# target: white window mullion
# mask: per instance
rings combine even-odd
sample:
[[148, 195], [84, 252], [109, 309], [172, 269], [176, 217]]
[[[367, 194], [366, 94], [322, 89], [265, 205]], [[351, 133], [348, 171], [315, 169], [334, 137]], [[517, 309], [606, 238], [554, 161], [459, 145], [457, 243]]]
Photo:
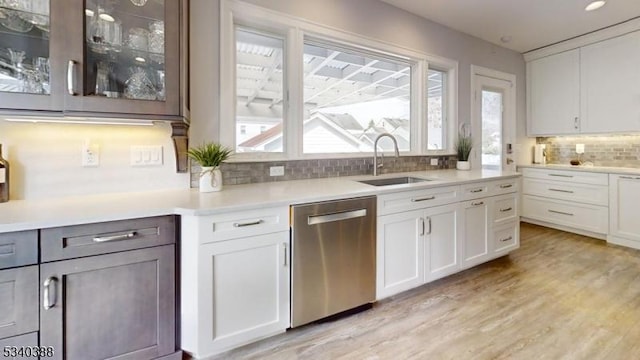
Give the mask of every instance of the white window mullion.
[[303, 83], [303, 48], [304, 34], [299, 28], [292, 28], [288, 31], [287, 42], [287, 55], [285, 64], [287, 71], [285, 92], [287, 99], [288, 108], [286, 112], [285, 125], [285, 137], [287, 146], [285, 152], [288, 158], [298, 158], [302, 155], [303, 120], [304, 116]]
[[214, 135], [221, 144], [235, 150], [235, 125], [236, 111], [235, 107], [236, 101], [236, 87], [235, 83], [236, 75], [236, 57], [235, 32], [233, 15], [231, 10], [226, 2], [221, 2], [220, 31], [220, 53], [227, 54], [227, 56], [220, 56], [220, 64], [222, 71], [220, 71], [220, 86], [219, 133]]
[[428, 65], [427, 61], [418, 61], [414, 68], [412, 76], [412, 98], [411, 121], [411, 130], [412, 136], [411, 140], [412, 146], [412, 153], [419, 154], [425, 154], [427, 149], [427, 100], [426, 102], [427, 94], [426, 90]]

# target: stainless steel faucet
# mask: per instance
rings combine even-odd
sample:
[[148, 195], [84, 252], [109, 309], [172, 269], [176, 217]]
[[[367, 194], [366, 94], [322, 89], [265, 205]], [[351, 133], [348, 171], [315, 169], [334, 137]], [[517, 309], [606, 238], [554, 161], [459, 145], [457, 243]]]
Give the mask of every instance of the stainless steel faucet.
[[400, 157], [399, 156], [399, 150], [398, 148], [397, 141], [394, 136], [388, 133], [383, 133], [379, 135], [375, 138], [374, 144], [374, 148], [373, 169], [373, 176], [377, 176], [377, 171], [379, 167], [380, 169], [383, 165], [382, 163], [378, 165], [377, 160], [378, 156], [377, 155], [377, 145], [379, 140], [383, 137], [388, 137], [393, 141], [395, 152], [396, 158]]

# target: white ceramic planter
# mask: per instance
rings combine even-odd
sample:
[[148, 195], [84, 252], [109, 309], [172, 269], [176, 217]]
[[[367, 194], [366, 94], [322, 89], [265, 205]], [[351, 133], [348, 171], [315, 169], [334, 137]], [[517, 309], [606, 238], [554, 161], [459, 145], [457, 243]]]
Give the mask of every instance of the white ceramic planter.
[[204, 193], [222, 191], [222, 174], [220, 169], [212, 167], [203, 167], [200, 174], [199, 185], [199, 191]]
[[459, 170], [470, 170], [471, 166], [469, 161], [459, 161], [459, 159], [456, 163], [456, 168]]

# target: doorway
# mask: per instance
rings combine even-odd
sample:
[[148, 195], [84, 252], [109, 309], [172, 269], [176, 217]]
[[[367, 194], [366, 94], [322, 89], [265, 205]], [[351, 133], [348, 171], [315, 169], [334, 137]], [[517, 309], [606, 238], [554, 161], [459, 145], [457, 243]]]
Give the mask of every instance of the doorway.
[[472, 167], [478, 169], [515, 171], [513, 148], [515, 138], [516, 118], [515, 75], [477, 66], [471, 65], [472, 80], [472, 113], [471, 130], [474, 146], [472, 154]]

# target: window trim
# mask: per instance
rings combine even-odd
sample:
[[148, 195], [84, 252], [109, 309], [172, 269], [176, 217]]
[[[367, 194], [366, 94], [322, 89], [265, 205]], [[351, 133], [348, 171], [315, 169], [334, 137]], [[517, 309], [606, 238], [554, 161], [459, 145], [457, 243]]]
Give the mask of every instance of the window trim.
[[[303, 50], [305, 38], [315, 39], [342, 47], [376, 54], [380, 56], [405, 60], [412, 64], [411, 85], [411, 108], [410, 112], [411, 150], [400, 155], [402, 156], [441, 155], [454, 153], [453, 144], [458, 124], [457, 114], [458, 84], [458, 61], [428, 54], [379, 40], [316, 23], [251, 4], [235, 0], [220, 0], [220, 107], [217, 127], [219, 130], [218, 139], [222, 144], [235, 149], [236, 73], [235, 44], [235, 24], [253, 28], [284, 37], [284, 68], [283, 137], [283, 153], [239, 153], [234, 156], [234, 161], [286, 160], [306, 159], [372, 157], [373, 152], [313, 154], [304, 154], [302, 145], [303, 125], [301, 121], [294, 121], [289, 119], [302, 119], [304, 114], [303, 91]], [[443, 150], [427, 150], [427, 108], [426, 91], [428, 71], [430, 64], [433, 69], [446, 72], [447, 84], [446, 128], [445, 145]]]

